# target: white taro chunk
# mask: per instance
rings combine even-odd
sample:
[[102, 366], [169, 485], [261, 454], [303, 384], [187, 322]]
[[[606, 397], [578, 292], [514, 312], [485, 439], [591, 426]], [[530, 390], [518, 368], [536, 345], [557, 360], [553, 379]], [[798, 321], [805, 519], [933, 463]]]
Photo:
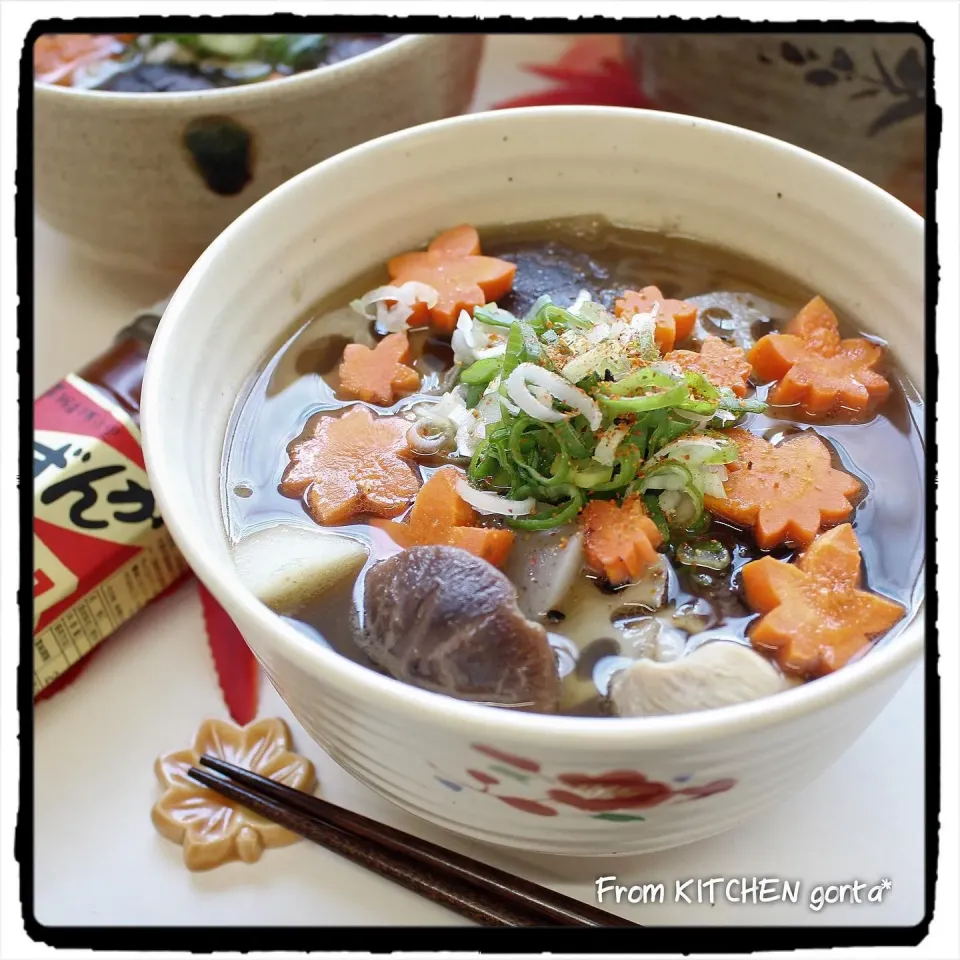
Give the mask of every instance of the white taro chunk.
[[[665, 558], [661, 558], [659, 562], [650, 566], [640, 580], [614, 592], [608, 592], [598, 588], [594, 581], [581, 575], [558, 608], [564, 615], [564, 619], [552, 628], [573, 640], [582, 650], [602, 636], [621, 637], [623, 630], [614, 622], [650, 615], [661, 607], [665, 598], [667, 580]], [[623, 648], [626, 653], [628, 645], [624, 644]]]
[[321, 532], [310, 527], [293, 524], [277, 524], [242, 538], [234, 549], [235, 564], [241, 581], [260, 600], [278, 613], [291, 614], [309, 604], [345, 578], [355, 575], [367, 560], [367, 550], [363, 544], [348, 537]]
[[702, 645], [686, 656], [670, 662], [658, 662], [646, 659], [640, 660], [614, 677], [611, 686], [611, 697], [615, 712], [620, 716], [650, 716], [695, 712], [758, 699], [784, 690], [790, 685], [775, 666], [749, 647], [739, 642], [718, 640]]
[[574, 526], [566, 526], [555, 530], [518, 536], [504, 571], [517, 588], [519, 607], [528, 618], [543, 620], [550, 611], [563, 609], [564, 600], [582, 574], [584, 560], [582, 536]]

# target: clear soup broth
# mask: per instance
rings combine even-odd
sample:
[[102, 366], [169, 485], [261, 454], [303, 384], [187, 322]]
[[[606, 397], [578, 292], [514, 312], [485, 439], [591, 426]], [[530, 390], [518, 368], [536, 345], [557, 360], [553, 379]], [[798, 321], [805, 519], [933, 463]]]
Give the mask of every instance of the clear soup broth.
[[[612, 696], [613, 681], [642, 659], [664, 666], [681, 663], [703, 645], [722, 639], [752, 649], [748, 634], [761, 616], [745, 598], [743, 566], [764, 556], [795, 562], [801, 548], [790, 541], [762, 550], [752, 532], [714, 514], [695, 538], [673, 537], [661, 546], [659, 563], [624, 585], [580, 564], [574, 575], [557, 567], [556, 556], [577, 532], [577, 518], [550, 531], [517, 531], [504, 571], [517, 588], [523, 615], [544, 627], [554, 655], [559, 693], [554, 707], [558, 713], [599, 716], [636, 713], [619, 707]], [[352, 300], [388, 280], [380, 267], [307, 309], [293, 332], [286, 333], [253, 376], [237, 404], [226, 440], [222, 473], [223, 514], [227, 533], [239, 556], [253, 536], [279, 523], [340, 536], [362, 546], [367, 558], [317, 590], [283, 597], [274, 610], [316, 641], [374, 670], [392, 672], [369, 657], [363, 643], [366, 574], [399, 549], [382, 528], [363, 517], [342, 525], [318, 526], [301, 500], [281, 494], [280, 483], [289, 461], [288, 447], [318, 419], [357, 404], [339, 397], [339, 363], [349, 342], [376, 343], [375, 327], [349, 306]], [[638, 231], [591, 218], [503, 227], [480, 231], [483, 254], [516, 264], [512, 290], [496, 304], [522, 318], [545, 293], [559, 307], [573, 306], [584, 291], [610, 311], [624, 291], [656, 286], [665, 300], [683, 300], [699, 308], [690, 341], [676, 344], [695, 351], [709, 335], [747, 351], [764, 335], [781, 331], [815, 293], [785, 275], [733, 253], [685, 237]], [[849, 517], [862, 553], [862, 588], [903, 605], [905, 615], [882, 636], [871, 638], [857, 657], [901, 631], [919, 602], [924, 554], [924, 493], [923, 404], [888, 354], [879, 370], [890, 384], [889, 395], [872, 415], [857, 423], [842, 415], [815, 418], [780, 406], [742, 414], [736, 425], [775, 444], [811, 429], [827, 444], [835, 467], [855, 476], [862, 484]], [[410, 329], [410, 364], [420, 375], [420, 390], [374, 410], [379, 414], [408, 414], [416, 405], [436, 400], [451, 386], [454, 355], [448, 338], [426, 329]], [[784, 668], [770, 648], [760, 651], [777, 672], [779, 690], [814, 677]], [[423, 683], [428, 689], [509, 708], [529, 709], [531, 705]], [[449, 454], [417, 457], [416, 469], [424, 481], [445, 464], [467, 464]], [[841, 336], [873, 339], [856, 317], [840, 316]], [[709, 541], [713, 559], [690, 562], [692, 545]], [[750, 380], [749, 396], [764, 401], [772, 387]], [[676, 711], [721, 705], [737, 696], [705, 702], [676, 705]], [[669, 706], [647, 706], [638, 712], [674, 712]], [[479, 526], [501, 525], [500, 519], [482, 516]], [[551, 582], [566, 578], [570, 581], [559, 593]], [[537, 580], [537, 564], [550, 557]]]

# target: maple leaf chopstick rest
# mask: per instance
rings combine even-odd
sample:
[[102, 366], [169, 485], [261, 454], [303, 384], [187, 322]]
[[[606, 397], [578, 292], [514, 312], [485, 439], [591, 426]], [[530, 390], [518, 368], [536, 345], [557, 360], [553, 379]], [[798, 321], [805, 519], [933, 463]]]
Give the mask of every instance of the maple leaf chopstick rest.
[[165, 792], [151, 810], [152, 823], [163, 837], [182, 845], [185, 865], [192, 871], [207, 870], [235, 860], [251, 863], [257, 861], [265, 848], [284, 846], [301, 839], [298, 835], [248, 810], [191, 779], [187, 772], [191, 766], [199, 766], [200, 755], [207, 754], [312, 795], [317, 785], [315, 768], [309, 760], [293, 752], [290, 730], [282, 720], [274, 718], [256, 721], [242, 727], [222, 720], [207, 720], [199, 728], [192, 748], [160, 756], [155, 763], [155, 772]]
[[754, 647], [776, 652], [780, 664], [785, 672], [811, 679], [838, 669], [869, 647], [873, 639], [885, 633], [905, 615], [905, 610], [900, 604], [861, 588], [861, 559], [859, 543], [850, 524], [842, 524], [819, 536], [794, 564], [768, 556], [744, 565], [742, 580], [748, 604], [762, 617], [747, 631]]

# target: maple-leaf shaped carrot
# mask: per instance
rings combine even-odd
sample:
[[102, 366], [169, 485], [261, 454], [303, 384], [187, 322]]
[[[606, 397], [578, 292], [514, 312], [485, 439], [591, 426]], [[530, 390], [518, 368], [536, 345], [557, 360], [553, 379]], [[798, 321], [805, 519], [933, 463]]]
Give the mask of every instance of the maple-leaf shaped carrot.
[[674, 349], [675, 343], [686, 339], [691, 333], [697, 317], [697, 307], [682, 300], [665, 299], [657, 286], [648, 286], [639, 291], [626, 290], [622, 297], [616, 300], [615, 307], [616, 315], [625, 321], [639, 313], [650, 313], [655, 304], [659, 305], [655, 320], [655, 340], [662, 355]]
[[375, 417], [368, 408], [356, 404], [340, 417], [321, 415], [311, 420], [301, 435], [289, 444], [287, 451], [290, 461], [284, 472], [279, 488], [283, 495], [292, 498], [304, 497], [308, 511], [316, 522], [325, 525], [343, 524], [365, 513], [390, 518], [403, 512], [417, 493], [421, 483], [406, 440], [411, 422], [398, 417]]
[[845, 410], [859, 418], [887, 398], [890, 391], [889, 382], [874, 369], [883, 360], [883, 348], [863, 338], [840, 339], [836, 315], [820, 296], [811, 299], [789, 324], [785, 334], [769, 334], [761, 338], [749, 352], [748, 358], [760, 380], [778, 380], [767, 398], [773, 405], [796, 406], [810, 417], [823, 417]]
[[465, 476], [462, 471], [452, 466], [440, 468], [425, 484], [418, 494], [407, 522], [393, 521], [375, 521], [376, 525], [385, 530], [396, 543], [405, 548], [416, 546], [446, 546], [459, 547], [499, 567], [506, 561], [514, 541], [514, 533], [509, 530], [479, 527], [479, 514], [456, 491], [457, 480]]
[[742, 349], [726, 344], [721, 338], [711, 335], [705, 338], [698, 353], [686, 350], [675, 350], [666, 354], [665, 360], [676, 364], [682, 368], [697, 371], [717, 387], [729, 387], [737, 397], [745, 397], [747, 390], [747, 380], [751, 372], [751, 368]]
[[420, 377], [414, 369], [406, 364], [410, 359], [410, 346], [406, 333], [398, 332], [388, 335], [372, 349], [362, 344], [350, 344], [345, 347], [339, 369], [339, 395], [347, 399], [356, 399], [383, 406], [389, 406], [399, 397], [416, 391], [420, 384]]
[[605, 577], [612, 586], [640, 579], [647, 568], [660, 560], [656, 549], [662, 542], [660, 531], [646, 513], [638, 497], [628, 497], [621, 506], [612, 501], [592, 500], [581, 513], [579, 519], [583, 534], [584, 555], [588, 568], [597, 574]]
[[873, 639], [887, 631], [905, 615], [905, 608], [891, 600], [860, 589], [860, 546], [851, 525], [842, 524], [816, 538], [795, 564], [766, 557], [743, 566], [742, 580], [749, 605], [763, 616], [750, 628], [749, 637], [756, 648], [775, 651], [783, 671], [812, 678], [836, 670], [868, 647]]
[[470, 225], [461, 225], [437, 236], [424, 251], [405, 253], [389, 260], [387, 266], [392, 283], [398, 286], [411, 281], [423, 283], [437, 291], [437, 303], [429, 309], [421, 302], [417, 303], [408, 322], [414, 326], [428, 322], [439, 332], [452, 334], [462, 309], [472, 314], [473, 308], [505, 296], [511, 290], [517, 265], [500, 259], [481, 255], [478, 232]]
[[725, 434], [738, 445], [738, 461], [728, 465], [730, 473], [724, 485], [726, 497], [705, 496], [704, 504], [711, 513], [742, 527], [752, 527], [755, 542], [765, 550], [787, 542], [807, 546], [822, 528], [848, 520], [853, 510], [852, 500], [862, 491], [862, 485], [855, 477], [832, 466], [830, 451], [821, 439], [809, 430], [775, 445], [740, 428], [728, 430]]

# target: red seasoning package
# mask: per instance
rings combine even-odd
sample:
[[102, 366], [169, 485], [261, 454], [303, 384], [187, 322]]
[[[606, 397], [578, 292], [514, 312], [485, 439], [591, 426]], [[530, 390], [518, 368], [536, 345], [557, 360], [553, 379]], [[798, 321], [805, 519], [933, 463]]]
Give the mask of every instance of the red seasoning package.
[[120, 333], [111, 350], [78, 373], [66, 377], [34, 402], [34, 693], [35, 697], [153, 599], [189, 572], [157, 511], [145, 471], [138, 424], [140, 389], [148, 350], [161, 310], [143, 315]]
[[[158, 513], [145, 471], [139, 429], [140, 392], [149, 348], [166, 303], [162, 302], [121, 331], [110, 349], [76, 374], [71, 374], [35, 401], [34, 413], [34, 699], [45, 699], [73, 681], [89, 662], [88, 655], [105, 639], [152, 601], [190, 574]], [[243, 725], [254, 719], [258, 710], [259, 666], [231, 619], [201, 585], [200, 592], [209, 648], [226, 705], [234, 721]]]

